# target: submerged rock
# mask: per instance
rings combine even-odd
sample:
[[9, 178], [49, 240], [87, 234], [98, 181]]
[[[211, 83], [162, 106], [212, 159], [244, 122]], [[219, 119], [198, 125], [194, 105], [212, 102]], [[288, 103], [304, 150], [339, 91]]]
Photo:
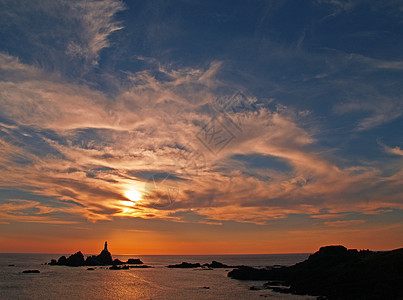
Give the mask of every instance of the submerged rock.
[[22, 273], [40, 273], [40, 271], [38, 270], [26, 270], [22, 271]]
[[108, 269], [113, 270], [128, 270], [129, 268], [129, 266], [125, 265], [121, 266], [115, 265], [112, 266]]
[[119, 270], [122, 268], [116, 265], [112, 265], [112, 266], [108, 268], [111, 270]]
[[263, 290], [268, 289], [264, 286], [252, 286], [248, 289], [251, 290]]

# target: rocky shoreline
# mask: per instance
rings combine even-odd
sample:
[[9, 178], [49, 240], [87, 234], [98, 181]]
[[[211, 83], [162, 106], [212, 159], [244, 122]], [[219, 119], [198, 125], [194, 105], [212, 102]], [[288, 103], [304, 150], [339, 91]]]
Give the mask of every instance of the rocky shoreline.
[[328, 299], [403, 299], [403, 252], [403, 248], [384, 252], [374, 252], [367, 250], [358, 251], [354, 249], [348, 249], [343, 246], [326, 246], [310, 256], [307, 260], [289, 267], [283, 267], [259, 269], [245, 266], [239, 267], [228, 273], [228, 277], [241, 280], [269, 280], [264, 286], [278, 292], [290, 293], [302, 295], [324, 296]]

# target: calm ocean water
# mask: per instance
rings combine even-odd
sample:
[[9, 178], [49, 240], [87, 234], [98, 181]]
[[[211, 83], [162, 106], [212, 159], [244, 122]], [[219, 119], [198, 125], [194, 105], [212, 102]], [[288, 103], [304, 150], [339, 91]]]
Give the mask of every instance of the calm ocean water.
[[[243, 255], [185, 256], [112, 256], [123, 261], [131, 257], [141, 259], [144, 263], [153, 267], [148, 269], [110, 270], [100, 267], [93, 271], [87, 271], [87, 267], [50, 266], [43, 264], [53, 258], [58, 258], [62, 254], [0, 254], [0, 299], [262, 299], [266, 297], [272, 299], [314, 299], [313, 297], [289, 295], [276, 293], [269, 290], [250, 291], [248, 287], [262, 285], [265, 281], [240, 281], [228, 278], [227, 274], [231, 269], [202, 270], [194, 269], [168, 269], [166, 265], [179, 263], [183, 261], [192, 262], [209, 263], [214, 260], [230, 265], [246, 265], [260, 267], [275, 265], [292, 265], [307, 258], [308, 254]], [[41, 274], [23, 274], [22, 270], [35, 269], [40, 270]]]

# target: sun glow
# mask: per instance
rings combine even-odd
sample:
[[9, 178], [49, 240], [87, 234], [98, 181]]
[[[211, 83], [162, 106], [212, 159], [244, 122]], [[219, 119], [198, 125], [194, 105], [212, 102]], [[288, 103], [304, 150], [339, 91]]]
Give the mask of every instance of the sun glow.
[[135, 190], [128, 190], [124, 192], [125, 196], [125, 197], [134, 202], [141, 200], [142, 195], [139, 191]]

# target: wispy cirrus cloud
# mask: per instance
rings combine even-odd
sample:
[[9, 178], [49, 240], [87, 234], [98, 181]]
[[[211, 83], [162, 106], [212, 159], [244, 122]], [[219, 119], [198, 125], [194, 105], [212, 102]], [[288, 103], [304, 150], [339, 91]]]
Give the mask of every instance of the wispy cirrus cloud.
[[399, 156], [403, 156], [403, 150], [398, 146], [394, 147], [390, 147], [379, 141], [377, 141], [379, 145], [381, 145], [387, 153]]
[[73, 224], [78, 223], [78, 221], [61, 219], [54, 213], [61, 212], [66, 213], [66, 208], [61, 209], [56, 207], [50, 207], [41, 203], [37, 201], [24, 200], [20, 199], [9, 199], [8, 202], [2, 203], [0, 205], [0, 219], [9, 221], [13, 221], [31, 223], [39, 223], [62, 224]]
[[[100, 51], [110, 45], [109, 38], [112, 33], [123, 28], [114, 18], [117, 13], [125, 9], [125, 5], [121, 1], [115, 0], [91, 1], [81, 1], [77, 0], [69, 1], [58, 0], [54, 1], [43, 1], [39, 3], [22, 1], [5, 1], [0, 2], [1, 12], [0, 22], [5, 29], [3, 33], [4, 43], [1, 51], [16, 53], [25, 61], [62, 74], [71, 77], [81, 76], [98, 64]], [[12, 44], [12, 48], [6, 48]], [[10, 37], [14, 42], [9, 41]]]
[[353, 226], [365, 223], [365, 220], [344, 220], [342, 221], [332, 221], [324, 222], [325, 225], [332, 227], [344, 227]]
[[116, 13], [125, 9], [124, 4], [119, 1], [109, 0], [107, 1], [100, 1], [72, 2], [70, 7], [72, 11], [73, 18], [77, 21], [83, 30], [80, 32], [78, 38], [72, 39], [67, 43], [66, 50], [66, 54], [75, 57], [83, 58], [90, 63], [94, 65], [98, 64], [99, 56], [99, 52], [104, 48], [109, 47], [110, 43], [108, 39], [109, 35], [114, 32], [123, 28], [118, 22], [114, 21], [114, 17]]
[[369, 101], [363, 103], [362, 101], [353, 101], [348, 103], [340, 104], [336, 106], [335, 111], [340, 114], [358, 112], [368, 112], [371, 114], [367, 117], [365, 117], [358, 122], [356, 129], [358, 131], [363, 131], [368, 130], [381, 125], [392, 121], [399, 118], [403, 115], [403, 107], [400, 99], [394, 99], [386, 98], [381, 100], [379, 99], [369, 99]]

